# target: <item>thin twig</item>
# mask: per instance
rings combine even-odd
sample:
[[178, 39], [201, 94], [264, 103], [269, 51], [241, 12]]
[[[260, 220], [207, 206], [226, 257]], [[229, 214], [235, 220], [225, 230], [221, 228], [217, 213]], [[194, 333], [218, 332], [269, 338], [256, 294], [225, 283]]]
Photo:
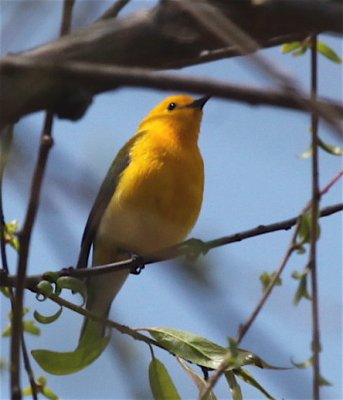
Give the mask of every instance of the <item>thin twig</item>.
[[269, 297], [275, 285], [279, 279], [293, 252], [297, 249], [296, 240], [298, 234], [299, 228], [299, 218], [297, 224], [294, 231], [287, 249], [285, 254], [275, 274], [264, 292], [262, 297], [256, 306], [254, 310], [244, 324], [239, 327], [239, 333], [237, 339], [237, 344], [239, 344], [242, 340], [260, 312], [266, 301]]
[[38, 209], [41, 189], [47, 161], [49, 150], [52, 144], [51, 134], [52, 122], [52, 115], [45, 122], [41, 137], [41, 142], [31, 187], [29, 203], [26, 214], [23, 228], [19, 235], [19, 245], [20, 247], [17, 268], [17, 278], [15, 290], [12, 325], [11, 348], [11, 390], [13, 399], [21, 399], [20, 380], [20, 346], [22, 334], [22, 324], [23, 306], [25, 282], [32, 231]]
[[[299, 229], [299, 217], [295, 219], [296, 226], [288, 247], [284, 256], [276, 272], [255, 308], [244, 324], [240, 325], [237, 341], [237, 345], [240, 343], [255, 320], [271, 293], [281, 275], [291, 256], [297, 248], [296, 240]], [[227, 360], [224, 360], [211, 376], [203, 390], [199, 396], [199, 400], [205, 400], [219, 379], [223, 374], [229, 365]], [[324, 189], [327, 192], [332, 185], [343, 175], [339, 172]], [[309, 210], [309, 209], [313, 203], [313, 198], [312, 201], [307, 204], [302, 211], [301, 214]], [[319, 326], [315, 338], [319, 340]], [[317, 185], [317, 196], [321, 194]], [[316, 218], [318, 217], [318, 208], [317, 207]], [[315, 317], [318, 318], [318, 309]], [[320, 344], [317, 351], [320, 352]], [[316, 380], [316, 384], [320, 382]], [[318, 374], [318, 379], [321, 377]], [[320, 212], [319, 216], [322, 216]], [[313, 351], [315, 355], [315, 350], [313, 350]], [[319, 386], [316, 386], [317, 389]], [[317, 205], [318, 207], [318, 200]]]
[[[44, 123], [36, 167], [34, 173], [31, 189], [29, 203], [22, 231], [19, 236], [20, 249], [17, 270], [17, 279], [13, 304], [12, 332], [11, 343], [11, 390], [13, 399], [21, 399], [20, 378], [20, 342], [24, 353], [24, 364], [29, 376], [34, 398], [37, 398], [33, 374], [27, 354], [25, 342], [23, 340], [22, 318], [25, 282], [26, 274], [32, 231], [39, 205], [40, 194], [48, 157], [49, 151], [52, 145], [52, 138], [51, 134], [53, 121], [53, 113], [47, 112]], [[64, 35], [70, 31], [72, 11], [75, 0], [65, 0], [63, 4], [63, 15], [61, 24], [60, 35]]]
[[102, 317], [97, 314], [90, 311], [86, 309], [76, 305], [70, 302], [55, 294], [51, 294], [48, 298], [61, 306], [65, 307], [83, 316], [91, 319], [101, 323], [120, 332], [120, 333], [128, 335], [137, 340], [142, 341], [150, 345], [153, 345], [164, 349], [164, 347], [154, 340], [138, 332], [138, 330], [132, 329], [127, 326], [123, 325], [111, 320]]
[[[160, 73], [145, 69], [114, 66], [84, 62], [68, 61], [61, 64], [49, 61], [33, 60], [25, 58], [7, 56], [0, 60], [0, 72], [5, 73], [40, 74], [47, 79], [60, 79], [62, 84], [66, 80], [80, 85], [84, 90], [92, 94], [119, 88], [124, 86], [150, 88], [161, 90], [187, 91], [198, 94], [208, 94], [220, 98], [246, 103], [250, 105], [265, 105], [303, 111], [308, 109], [303, 105], [311, 100], [307, 97], [301, 98], [301, 104], [291, 95], [278, 90], [266, 89], [229, 83], [221, 80], [185, 75], [177, 75], [169, 73]], [[317, 107], [335, 109], [333, 119], [327, 118], [328, 124], [336, 124], [343, 116], [343, 104], [334, 100], [319, 99]], [[36, 108], [29, 111], [36, 111], [40, 108]]]
[[71, 29], [72, 17], [73, 8], [75, 3], [75, 0], [64, 0], [63, 5], [62, 20], [60, 30], [60, 36], [63, 36], [69, 33]]
[[38, 400], [38, 390], [37, 385], [32, 367], [31, 366], [29, 355], [26, 344], [25, 338], [23, 333], [22, 332], [21, 341], [22, 351], [23, 357], [24, 367], [28, 376], [29, 381], [32, 393], [32, 396], [33, 400]]
[[[299, 222], [298, 222], [291, 238], [289, 245], [283, 258], [276, 272], [253, 311], [245, 322], [239, 327], [239, 331], [237, 339], [237, 345], [240, 343], [260, 312], [270, 295], [276, 283], [280, 277], [291, 256], [296, 248], [296, 238], [298, 233], [299, 227]], [[199, 396], [199, 400], [205, 400], [219, 379], [225, 372], [229, 365], [229, 360], [224, 359], [208, 380], [206, 385], [201, 392]]]
[[97, 21], [103, 20], [111, 18], [116, 18], [122, 9], [128, 4], [130, 0], [117, 0], [114, 4], [107, 9], [98, 19]]
[[[9, 270], [7, 257], [5, 237], [5, 220], [3, 206], [3, 199], [2, 192], [3, 178], [5, 166], [8, 158], [13, 135], [13, 126], [8, 126], [5, 133], [4, 131], [1, 138], [2, 142], [1, 155], [0, 178], [0, 227], [1, 253], [2, 267], [5, 273], [9, 275]], [[32, 396], [33, 400], [38, 400], [37, 388], [30, 362], [26, 346], [24, 335], [22, 333], [21, 338], [22, 351], [25, 369], [28, 375], [29, 380], [32, 392]], [[9, 296], [11, 304], [11, 309], [14, 310], [14, 299], [13, 288], [9, 287]]]
[[[187, 241], [145, 258], [135, 258], [121, 261], [99, 266], [95, 266], [91, 268], [75, 269], [71, 267], [64, 268], [56, 272], [57, 276], [72, 276], [81, 279], [125, 269], [133, 270], [143, 265], [147, 265], [171, 259], [194, 252], [194, 242], [187, 240]], [[267, 225], [260, 225], [255, 228], [240, 232], [227, 236], [205, 242], [198, 241], [195, 244], [199, 253], [208, 251], [215, 248], [233, 243], [238, 242], [261, 235], [282, 230], [287, 230], [291, 228], [297, 223], [298, 217]], [[39, 282], [43, 280], [50, 280], [49, 275], [45, 274], [41, 274], [26, 277], [26, 287], [33, 290]], [[339, 212], [343, 211], [343, 203], [339, 203], [322, 209], [320, 213], [320, 217], [326, 217]], [[8, 276], [5, 274], [0, 274], [0, 287], [12, 287], [16, 285], [17, 276]]]
[[[319, 204], [320, 200], [319, 177], [318, 141], [318, 114], [312, 111], [311, 116], [312, 150], [312, 190], [311, 213], [311, 220], [310, 253], [309, 266], [311, 271], [312, 293], [312, 341], [313, 363], [313, 396], [314, 400], [320, 400], [320, 357], [319, 355], [321, 350], [320, 337], [319, 310], [317, 275], [317, 228]], [[311, 96], [314, 102], [317, 96], [317, 78], [318, 74], [317, 67], [317, 40], [316, 36], [311, 36]]]
[[195, 1], [187, 1], [175, 0], [175, 3], [187, 11], [206, 29], [223, 42], [223, 45], [235, 44], [242, 55], [249, 55], [249, 61], [261, 72], [274, 80], [278, 85], [281, 91], [290, 95], [299, 105], [321, 117], [327, 122], [329, 122], [332, 128], [341, 135], [343, 134], [343, 129], [337, 121], [335, 110], [331, 108], [319, 106], [313, 98], [303, 101], [308, 97], [305, 92], [295, 80], [288, 74], [286, 75], [282, 70], [278, 68], [264, 56], [255, 52], [261, 48], [256, 41], [236, 24], [227, 15], [223, 15], [206, 0], [202, 1], [207, 7], [200, 7]]
[[5, 127], [5, 129], [1, 134], [0, 172], [0, 245], [1, 259], [2, 267], [7, 274], [9, 273], [8, 262], [7, 257], [5, 235], [5, 220], [3, 204], [3, 182], [4, 172], [7, 161], [12, 139], [13, 133], [13, 126], [12, 125]]
[[331, 188], [343, 175], [343, 167], [334, 177], [329, 183], [320, 190], [320, 196], [322, 196], [328, 192]]

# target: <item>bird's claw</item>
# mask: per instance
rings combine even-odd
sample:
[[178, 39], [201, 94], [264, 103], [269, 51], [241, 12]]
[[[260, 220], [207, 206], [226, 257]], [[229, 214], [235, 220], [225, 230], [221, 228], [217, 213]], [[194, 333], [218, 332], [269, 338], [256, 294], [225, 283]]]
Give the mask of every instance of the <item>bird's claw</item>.
[[134, 275], [139, 275], [141, 272], [145, 267], [144, 261], [143, 257], [140, 256], [136, 254], [131, 254], [132, 262], [132, 266], [130, 269], [130, 273]]

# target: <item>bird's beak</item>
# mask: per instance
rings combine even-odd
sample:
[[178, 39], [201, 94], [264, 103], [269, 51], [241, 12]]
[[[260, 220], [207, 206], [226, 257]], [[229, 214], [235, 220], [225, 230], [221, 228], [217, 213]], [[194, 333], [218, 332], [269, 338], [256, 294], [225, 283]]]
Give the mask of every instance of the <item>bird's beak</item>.
[[197, 99], [191, 103], [186, 106], [188, 108], [198, 108], [202, 110], [202, 109], [206, 103], [210, 98], [212, 96], [205, 96], [198, 99]]

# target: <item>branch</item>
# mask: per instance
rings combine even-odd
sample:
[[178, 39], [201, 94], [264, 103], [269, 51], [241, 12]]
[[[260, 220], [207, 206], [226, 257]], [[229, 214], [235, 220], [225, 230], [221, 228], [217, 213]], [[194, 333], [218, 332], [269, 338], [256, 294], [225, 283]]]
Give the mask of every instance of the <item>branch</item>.
[[279, 87], [281, 91], [289, 95], [305, 109], [309, 110], [314, 115], [319, 116], [325, 121], [330, 123], [337, 132], [343, 135], [343, 130], [340, 124], [338, 124], [334, 111], [329, 108], [319, 106], [315, 101], [316, 99], [311, 96], [307, 99], [308, 95], [300, 86], [298, 82], [290, 76], [287, 75], [266, 57], [259, 53], [255, 53], [260, 49], [259, 43], [247, 32], [241, 29], [236, 22], [230, 18], [223, 16], [216, 8], [212, 6], [208, 0], [200, 0], [203, 7], [199, 7], [199, 3], [191, 2], [183, 2], [180, 0], [174, 0], [178, 5], [189, 12], [200, 24], [225, 45], [233, 44], [236, 45], [241, 55], [246, 55], [253, 53], [249, 60], [255, 69], [273, 80]]
[[136, 340], [142, 341], [150, 345], [153, 345], [161, 348], [165, 350], [165, 348], [153, 339], [146, 336], [135, 330], [111, 320], [100, 317], [98, 314], [76, 305], [60, 297], [55, 294], [51, 294], [48, 298], [61, 306], [65, 307], [81, 315], [91, 319], [99, 322], [108, 327], [115, 329], [121, 333], [125, 334], [130, 336]]
[[[319, 310], [318, 288], [317, 277], [317, 254], [318, 214], [321, 195], [319, 185], [319, 147], [318, 132], [319, 118], [315, 113], [311, 113], [311, 125], [312, 141], [311, 145], [312, 151], [312, 186], [311, 213], [310, 251], [309, 263], [309, 267], [311, 271], [312, 295], [311, 310], [312, 308], [312, 341], [313, 363], [313, 396], [314, 400], [320, 400], [320, 358], [319, 354], [321, 350], [320, 337]], [[317, 43], [317, 38], [314, 34], [311, 38], [311, 96], [315, 101], [317, 97], [318, 76]]]
[[[229, 244], [242, 241], [250, 238], [282, 230], [288, 230], [297, 224], [298, 217], [294, 217], [286, 220], [268, 225], [260, 225], [255, 228], [205, 242], [194, 239], [189, 240], [160, 252], [144, 258], [136, 257], [113, 263], [99, 266], [95, 266], [91, 268], [75, 269], [71, 267], [62, 269], [55, 273], [59, 276], [71, 276], [81, 279], [125, 269], [135, 272], [143, 266], [183, 256], [192, 256], [207, 252], [212, 249]], [[40, 275], [34, 275], [26, 277], [26, 287], [33, 290], [39, 282], [43, 280], [50, 280], [49, 275], [44, 274]], [[15, 286], [17, 280], [17, 276], [9, 276], [2, 270], [0, 270], [0, 287], [10, 287]], [[320, 213], [320, 217], [326, 217], [339, 212], [343, 211], [343, 203], [339, 203], [322, 209]]]
[[[32, 391], [33, 398], [37, 400], [37, 389], [23, 334], [23, 315], [24, 293], [30, 247], [32, 232], [38, 210], [42, 185], [47, 163], [49, 152], [53, 142], [52, 137], [53, 113], [47, 111], [42, 131], [37, 162], [35, 168], [31, 185], [29, 201], [24, 222], [23, 228], [19, 235], [19, 253], [17, 267], [17, 279], [14, 292], [12, 298], [12, 331], [10, 348], [11, 364], [11, 395], [12, 399], [22, 399], [20, 380], [20, 351], [22, 348], [25, 369], [27, 371]], [[61, 36], [67, 34], [70, 28], [73, 8], [75, 0], [64, 0], [63, 7], [63, 12], [60, 31]]]
[[[300, 219], [298, 217], [295, 229], [293, 233], [285, 255], [284, 256], [275, 274], [264, 292], [262, 297], [257, 304], [257, 305], [245, 323], [240, 326], [238, 336], [236, 343], [239, 344], [255, 320], [257, 316], [266, 302], [270, 295], [276, 283], [280, 277], [291, 256], [297, 247], [296, 242], [296, 238], [298, 234], [299, 228], [299, 223]], [[230, 360], [224, 359], [216, 369], [205, 385], [199, 396], [199, 400], [206, 400], [209, 394], [212, 390], [221, 376], [224, 374], [230, 363]]]
[[117, 17], [121, 10], [128, 4], [130, 0], [117, 0], [116, 2], [105, 11], [97, 21], [106, 19], [113, 18]]
[[[212, 34], [186, 11], [181, 9], [171, 0], [164, 0], [154, 7], [120, 19], [108, 18], [94, 23], [87, 27], [39, 47], [11, 57], [19, 61], [23, 59], [36, 63], [48, 60], [52, 63], [63, 65], [70, 62], [85, 62], [89, 64], [101, 64], [158, 69], [177, 68], [195, 64], [213, 59], [219, 59], [239, 54], [237, 46], [231, 44], [223, 50], [223, 43], [217, 36]], [[212, 0], [210, 4], [225, 18], [233, 20], [241, 29], [254, 38], [261, 48], [281, 44], [288, 40], [300, 40], [312, 33], [331, 31], [342, 34], [343, 5], [333, 1], [319, 0], [304, 0], [296, 2], [285, 0], [273, 0], [254, 2], [249, 0], [231, 1]], [[72, 107], [75, 100], [75, 85], [73, 81], [56, 79], [53, 75], [41, 77], [39, 72], [20, 70], [11, 72], [1, 69], [0, 74], [1, 87], [0, 100], [0, 107], [2, 111], [1, 122], [2, 126], [14, 121], [30, 112], [49, 108], [58, 112], [64, 102], [68, 104], [65, 108]], [[87, 85], [76, 92], [83, 92], [85, 97], [92, 97]], [[205, 5], [198, 1], [197, 8], [202, 9]]]
[[[0, 62], [0, 75], [8, 76], [8, 84], [15, 87], [17, 83], [16, 76], [24, 76], [27, 87], [34, 87], [35, 91], [25, 91], [21, 96], [30, 96], [30, 101], [19, 102], [15, 89], [9, 93], [0, 92], [0, 108], [2, 112], [0, 119], [0, 124], [4, 124], [9, 120], [16, 120], [26, 114], [46, 108], [54, 111], [60, 117], [75, 120], [82, 116], [91, 102], [94, 94], [105, 91], [116, 89], [122, 86], [130, 86], [152, 88], [163, 90], [187, 91], [200, 94], [206, 93], [218, 97], [247, 103], [251, 105], [267, 105], [297, 110], [307, 110], [306, 104], [310, 103], [310, 98], [299, 96], [296, 100], [292, 94], [276, 90], [268, 90], [228, 83], [213, 79], [190, 76], [186, 75], [182, 76], [134, 68], [124, 68], [99, 64], [96, 65], [82, 62], [68, 62], [63, 64], [43, 61], [38, 61], [10, 56], [3, 58]], [[320, 107], [333, 109], [337, 118], [341, 119], [343, 115], [343, 105], [338, 102], [321, 99], [316, 104]], [[15, 107], [11, 108], [8, 104], [15, 100]], [[328, 122], [336, 123], [336, 118]]]

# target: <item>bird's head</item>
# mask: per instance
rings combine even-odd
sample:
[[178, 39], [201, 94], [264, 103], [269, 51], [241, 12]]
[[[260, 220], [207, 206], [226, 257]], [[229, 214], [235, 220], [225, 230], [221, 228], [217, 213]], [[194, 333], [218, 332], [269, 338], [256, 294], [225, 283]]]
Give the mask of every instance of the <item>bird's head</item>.
[[197, 141], [202, 117], [202, 109], [203, 107], [210, 97], [206, 96], [198, 99], [195, 99], [188, 95], [175, 95], [165, 99], [154, 108], [141, 123], [140, 128], [143, 129], [149, 129], [150, 126], [157, 130], [160, 125], [161, 131], [167, 130], [172, 134], [186, 140]]

